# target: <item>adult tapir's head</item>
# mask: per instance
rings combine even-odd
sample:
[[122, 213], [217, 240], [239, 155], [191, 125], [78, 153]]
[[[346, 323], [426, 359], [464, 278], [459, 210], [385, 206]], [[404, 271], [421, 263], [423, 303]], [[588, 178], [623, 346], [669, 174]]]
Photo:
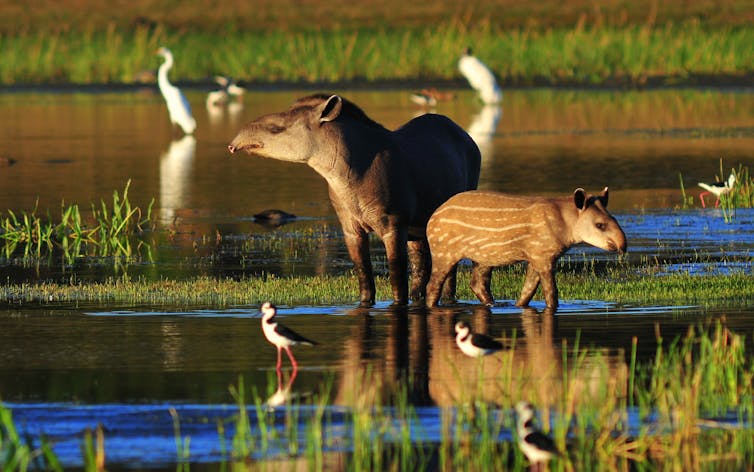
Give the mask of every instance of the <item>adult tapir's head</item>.
[[618, 223], [607, 210], [608, 198], [608, 189], [606, 186], [601, 195], [587, 195], [583, 189], [579, 188], [574, 191], [573, 202], [578, 212], [578, 217], [572, 229], [574, 236], [579, 240], [596, 247], [610, 251], [625, 252], [627, 245], [625, 234]]
[[262, 116], [251, 122], [241, 129], [228, 147], [230, 152], [243, 151], [256, 156], [294, 162], [306, 162], [317, 154], [333, 156], [342, 151], [342, 126], [347, 126], [350, 121], [354, 120], [372, 125], [380, 126], [367, 117], [363, 111], [352, 103], [336, 95], [316, 94], [299, 99], [286, 111]]

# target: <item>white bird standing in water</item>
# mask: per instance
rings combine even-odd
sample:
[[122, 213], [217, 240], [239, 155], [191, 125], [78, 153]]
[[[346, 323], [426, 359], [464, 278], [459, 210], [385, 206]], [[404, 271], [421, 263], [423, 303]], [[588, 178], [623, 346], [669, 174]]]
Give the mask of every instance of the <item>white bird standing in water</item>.
[[704, 195], [713, 194], [717, 197], [715, 204], [716, 209], [720, 203], [720, 197], [725, 194], [731, 192], [736, 182], [735, 170], [732, 170], [728, 180], [724, 182], [719, 181], [712, 183], [699, 182], [697, 185], [706, 191], [700, 193], [699, 197], [701, 201], [703, 208], [706, 208], [706, 204], [704, 199]]
[[463, 321], [460, 321], [455, 324], [456, 340], [456, 344], [463, 353], [470, 357], [480, 357], [495, 353], [503, 349], [503, 347], [501, 343], [486, 335], [479, 333], [472, 333], [469, 324]]
[[277, 369], [281, 368], [282, 361], [281, 350], [284, 348], [290, 360], [294, 370], [297, 370], [298, 365], [289, 347], [300, 344], [312, 346], [316, 345], [317, 343], [306, 338], [286, 327], [272, 320], [277, 312], [277, 308], [269, 302], [264, 302], [260, 308], [263, 315], [262, 320], [262, 326], [264, 335], [269, 342], [276, 346], [277, 350]]
[[480, 97], [485, 104], [498, 104], [502, 99], [502, 92], [498, 85], [494, 75], [486, 65], [472, 54], [471, 48], [466, 48], [458, 63], [459, 70], [468, 81], [471, 87], [479, 92]]
[[552, 457], [561, 455], [552, 438], [546, 435], [534, 426], [535, 411], [533, 405], [525, 401], [520, 401], [515, 406], [517, 417], [517, 427], [518, 443], [523, 453], [532, 464], [533, 467], [547, 463]]
[[167, 105], [171, 123], [180, 126], [184, 133], [192, 135], [196, 128], [196, 122], [192, 114], [190, 105], [181, 91], [175, 86], [170, 83], [168, 77], [168, 71], [172, 68], [174, 61], [171, 51], [164, 47], [158, 49], [157, 54], [163, 57], [166, 61], [159, 67], [158, 74], [158, 85]]

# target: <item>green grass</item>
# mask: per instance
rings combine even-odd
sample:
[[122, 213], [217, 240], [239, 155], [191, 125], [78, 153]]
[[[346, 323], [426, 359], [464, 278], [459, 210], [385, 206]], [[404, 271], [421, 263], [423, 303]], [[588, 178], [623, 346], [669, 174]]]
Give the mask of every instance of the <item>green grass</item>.
[[25, 260], [38, 260], [59, 250], [65, 263], [71, 265], [76, 259], [86, 255], [101, 257], [120, 257], [130, 260], [144, 247], [149, 251], [142, 241], [138, 239], [151, 222], [152, 201], [146, 210], [131, 205], [128, 196], [130, 179], [126, 184], [122, 193], [115, 190], [110, 207], [103, 199], [98, 205], [91, 204], [91, 217], [85, 218], [77, 204], [68, 205], [61, 203], [61, 214], [59, 220], [55, 220], [48, 211], [46, 217], [38, 215], [36, 208], [29, 213], [24, 211], [17, 215], [11, 210], [7, 210], [8, 216], [0, 215], [0, 252], [7, 260], [20, 253]]
[[[68, 283], [39, 282], [35, 283], [13, 283], [9, 281], [0, 287], [0, 300], [14, 304], [62, 302], [113, 303], [161, 305], [197, 305], [222, 307], [241, 304], [259, 304], [267, 300], [283, 305], [300, 305], [355, 304], [359, 301], [355, 276], [347, 274], [333, 276], [251, 277], [240, 280], [200, 277], [188, 280], [133, 280], [126, 276], [99, 283], [72, 280]], [[650, 269], [612, 268], [607, 274], [597, 275], [591, 272], [564, 272], [557, 275], [560, 300], [600, 300], [617, 303], [668, 304], [747, 304], [754, 298], [754, 278], [744, 272], [725, 275], [691, 275], [684, 273], [657, 275]], [[492, 291], [497, 299], [516, 299], [523, 282], [523, 268], [499, 269], [493, 275]], [[458, 284], [459, 299], [477, 300], [469, 288], [470, 272], [461, 270]], [[391, 300], [391, 291], [387, 277], [379, 275], [376, 279], [378, 300]]]
[[0, 37], [4, 65], [0, 70], [0, 84], [101, 83], [132, 83], [141, 70], [156, 68], [160, 62], [153, 53], [160, 44], [170, 47], [177, 58], [171, 77], [174, 81], [206, 81], [218, 72], [246, 82], [267, 83], [285, 82], [308, 83], [354, 81], [413, 80], [461, 80], [456, 65], [460, 52], [470, 44], [505, 84], [599, 84], [692, 83], [700, 77], [741, 77], [753, 73], [749, 46], [754, 40], [754, 28], [735, 26], [711, 26], [691, 20], [678, 23], [611, 26], [577, 24], [573, 26], [503, 28], [493, 23], [483, 22], [472, 28], [467, 26], [463, 17], [459, 16], [434, 24], [431, 28], [411, 26], [402, 27], [281, 29], [265, 31], [240, 29], [221, 33], [165, 29], [161, 27], [143, 26], [122, 30], [116, 28], [52, 31], [32, 29]]

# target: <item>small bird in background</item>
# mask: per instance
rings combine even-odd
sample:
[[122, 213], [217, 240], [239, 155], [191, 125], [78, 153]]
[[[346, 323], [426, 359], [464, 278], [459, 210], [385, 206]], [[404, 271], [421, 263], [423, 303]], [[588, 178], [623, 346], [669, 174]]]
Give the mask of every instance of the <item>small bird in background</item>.
[[214, 106], [223, 106], [229, 102], [233, 97], [240, 97], [244, 94], [245, 90], [244, 88], [236, 84], [237, 83], [230, 78], [225, 76], [215, 76], [215, 82], [219, 85], [219, 89], [210, 91], [207, 96], [206, 103], [207, 107]]
[[422, 89], [421, 91], [412, 93], [410, 97], [411, 101], [420, 106], [431, 108], [436, 106], [441, 101], [447, 101], [455, 99], [455, 94], [448, 92], [441, 92], [436, 88], [432, 87]]
[[486, 335], [478, 333], [472, 333], [469, 324], [463, 321], [460, 321], [455, 324], [456, 340], [456, 344], [463, 353], [470, 357], [482, 357], [500, 351], [503, 347], [501, 343]]
[[551, 437], [546, 435], [534, 426], [535, 412], [533, 405], [525, 401], [521, 401], [516, 404], [515, 408], [517, 415], [517, 433], [519, 446], [524, 454], [531, 463], [533, 467], [546, 464], [551, 459], [555, 456], [560, 456], [561, 454]]
[[468, 81], [471, 87], [479, 92], [480, 97], [485, 104], [498, 104], [502, 99], [502, 92], [498, 85], [494, 75], [486, 65], [472, 54], [471, 48], [466, 48], [458, 63], [458, 68], [461, 73]]
[[299, 344], [312, 346], [317, 345], [317, 343], [304, 337], [290, 329], [272, 320], [277, 315], [277, 308], [269, 302], [264, 302], [260, 308], [262, 315], [262, 324], [263, 332], [267, 340], [277, 348], [277, 369], [281, 369], [282, 359], [281, 350], [285, 350], [290, 360], [294, 370], [297, 370], [298, 365], [291, 351], [291, 347]]
[[192, 114], [191, 108], [188, 101], [179, 88], [170, 83], [168, 76], [168, 72], [172, 67], [174, 63], [174, 59], [170, 50], [165, 47], [160, 47], [155, 54], [162, 56], [166, 60], [160, 66], [158, 72], [158, 86], [166, 102], [171, 122], [181, 128], [185, 134], [193, 134], [196, 128], [196, 122]]
[[704, 198], [705, 195], [712, 194], [716, 195], [715, 209], [719, 206], [721, 196], [732, 191], [736, 181], [735, 169], [732, 169], [731, 173], [726, 182], [718, 181], [711, 183], [698, 182], [698, 186], [704, 189], [705, 191], [700, 193], [699, 197], [701, 201], [703, 208], [706, 208], [706, 204]]

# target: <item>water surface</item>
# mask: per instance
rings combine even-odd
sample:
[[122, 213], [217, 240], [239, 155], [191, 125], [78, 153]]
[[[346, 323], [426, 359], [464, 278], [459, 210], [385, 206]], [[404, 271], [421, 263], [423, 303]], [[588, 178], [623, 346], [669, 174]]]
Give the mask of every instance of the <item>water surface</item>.
[[[577, 343], [599, 347], [617, 376], [624, 372], [633, 337], [638, 337], [638, 359], [647, 361], [655, 354], [657, 331], [667, 340], [685, 333], [689, 326], [723, 324], [744, 335], [754, 333], [754, 306], [651, 306], [617, 305], [598, 300], [564, 300], [556, 316], [543, 316], [541, 301], [528, 311], [514, 307], [511, 300], [501, 300], [490, 310], [470, 301], [428, 316], [423, 308], [391, 309], [385, 301], [366, 311], [347, 306], [280, 307], [282, 322], [322, 343], [320, 347], [295, 349], [302, 368], [294, 378], [287, 369], [281, 379], [275, 374], [275, 349], [263, 339], [256, 305], [231, 308], [47, 304], [0, 308], [0, 393], [25, 431], [52, 435], [67, 465], [80, 465], [78, 447], [84, 429], [104, 423], [112, 463], [135, 467], [170, 464], [176, 459], [169, 407], [178, 408], [198, 462], [220, 460], [215, 420], [234, 415], [229, 387], [243, 377], [248, 390], [270, 397], [286, 384], [294, 395], [306, 397], [331, 389], [335, 417], [359, 397], [376, 398], [409, 384], [411, 402], [421, 409], [425, 431], [436, 431], [439, 407], [457, 404], [466, 390], [477, 365], [456, 350], [451, 332], [454, 319], [470, 319], [474, 328], [505, 340], [521, 367], [551, 374], [532, 377], [539, 387], [557, 394], [562, 345]], [[203, 106], [204, 91], [187, 91], [199, 125], [195, 137], [176, 136], [170, 127], [163, 101], [154, 89], [125, 93], [68, 94], [27, 92], [0, 94], [0, 157], [16, 160], [14, 165], [0, 167], [0, 210], [57, 212], [61, 201], [87, 206], [120, 190], [131, 180], [130, 201], [145, 208], [154, 197], [157, 225], [148, 236], [153, 255], [119, 265], [110, 260], [84, 258], [69, 266], [56, 255], [34, 262], [0, 257], [0, 277], [10, 282], [45, 280], [99, 280], [123, 273], [150, 278], [174, 278], [346, 273], [351, 268], [323, 179], [306, 166], [227, 154], [226, 145], [244, 123], [264, 113], [282, 110], [307, 91], [250, 91], [242, 107], [210, 114]], [[657, 90], [641, 92], [548, 90], [509, 90], [502, 107], [482, 108], [469, 91], [459, 89], [456, 100], [438, 105], [436, 111], [450, 116], [472, 134], [483, 152], [482, 188], [526, 194], [568, 195], [578, 186], [594, 192], [610, 186], [610, 206], [629, 238], [629, 265], [657, 264], [663, 272], [724, 273], [731, 271], [750, 273], [754, 236], [754, 211], [739, 209], [728, 223], [719, 209], [681, 208], [680, 177], [698, 206], [696, 182], [714, 180], [723, 158], [724, 172], [739, 165], [754, 167], [754, 93], [750, 90]], [[374, 119], [393, 129], [422, 111], [410, 103], [408, 91], [342, 91]], [[251, 215], [273, 207], [300, 215], [294, 224], [271, 228], [255, 223]], [[616, 258], [592, 248], [578, 247], [567, 253], [564, 263]], [[377, 271], [385, 272], [383, 251], [373, 239]], [[492, 357], [480, 375], [493, 376], [498, 366]], [[482, 390], [479, 394], [494, 404], [498, 392]], [[380, 377], [374, 385], [364, 381], [366, 373]]]

